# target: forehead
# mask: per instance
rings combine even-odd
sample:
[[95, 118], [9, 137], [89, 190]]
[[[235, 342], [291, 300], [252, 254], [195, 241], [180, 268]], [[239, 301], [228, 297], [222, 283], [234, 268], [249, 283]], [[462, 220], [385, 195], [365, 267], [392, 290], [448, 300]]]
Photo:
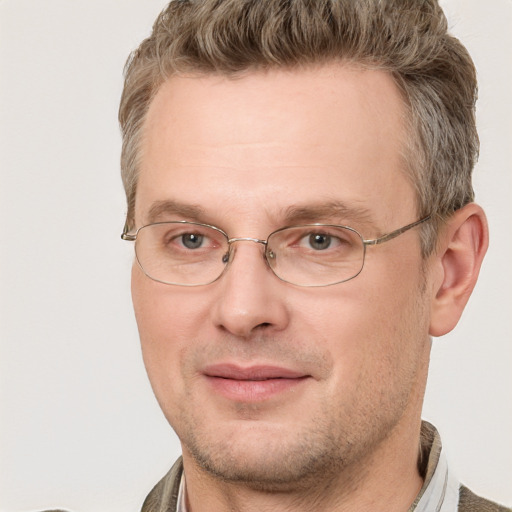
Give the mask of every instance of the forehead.
[[235, 78], [214, 75], [172, 77], [162, 86], [150, 106], [144, 127], [139, 180], [136, 199], [136, 215], [141, 223], [154, 202], [170, 200], [198, 206], [214, 215], [223, 213], [251, 216], [256, 209], [271, 214], [296, 205], [341, 202], [363, 209], [382, 210], [376, 214], [389, 213], [389, 202], [403, 195], [402, 204], [413, 206], [412, 190], [403, 173], [404, 105], [398, 89], [389, 75], [383, 72], [359, 69], [337, 63], [308, 69], [256, 72]]

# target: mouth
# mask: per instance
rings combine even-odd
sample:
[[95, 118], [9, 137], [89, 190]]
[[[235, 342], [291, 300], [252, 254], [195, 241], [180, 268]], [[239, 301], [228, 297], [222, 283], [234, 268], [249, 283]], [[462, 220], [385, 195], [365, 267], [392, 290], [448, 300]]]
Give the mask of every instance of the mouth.
[[294, 390], [306, 381], [310, 376], [299, 371], [275, 366], [262, 366], [242, 367], [230, 364], [208, 366], [203, 373], [214, 392], [230, 400], [238, 402], [261, 402]]

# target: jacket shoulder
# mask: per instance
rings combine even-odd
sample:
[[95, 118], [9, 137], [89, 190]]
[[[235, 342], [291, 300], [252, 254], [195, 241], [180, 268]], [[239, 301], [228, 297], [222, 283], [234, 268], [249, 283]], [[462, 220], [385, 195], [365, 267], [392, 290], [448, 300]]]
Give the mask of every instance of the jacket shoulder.
[[462, 485], [460, 488], [458, 512], [512, 512], [511, 508], [504, 507], [498, 504], [480, 497], [476, 495], [466, 487]]

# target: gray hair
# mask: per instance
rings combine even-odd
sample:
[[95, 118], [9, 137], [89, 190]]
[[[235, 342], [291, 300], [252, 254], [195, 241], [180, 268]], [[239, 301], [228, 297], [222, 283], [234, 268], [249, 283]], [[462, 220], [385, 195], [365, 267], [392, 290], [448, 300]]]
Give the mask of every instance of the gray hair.
[[121, 161], [122, 176], [127, 198], [127, 228], [134, 228], [134, 211], [142, 133], [149, 105], [162, 84], [175, 73], [221, 74], [231, 76], [252, 71], [282, 67], [290, 68], [335, 61], [345, 62], [390, 73], [403, 96], [410, 135], [404, 148], [406, 171], [416, 191], [418, 216], [433, 215], [422, 231], [422, 244], [424, 256], [433, 250], [439, 225], [455, 211], [473, 200], [471, 174], [478, 155], [479, 144], [475, 120], [475, 105], [477, 94], [476, 71], [467, 50], [457, 39], [448, 34], [446, 17], [435, 0], [173, 0], [161, 13], [154, 24], [152, 34], [130, 55], [125, 68], [125, 82], [119, 113], [123, 139]]

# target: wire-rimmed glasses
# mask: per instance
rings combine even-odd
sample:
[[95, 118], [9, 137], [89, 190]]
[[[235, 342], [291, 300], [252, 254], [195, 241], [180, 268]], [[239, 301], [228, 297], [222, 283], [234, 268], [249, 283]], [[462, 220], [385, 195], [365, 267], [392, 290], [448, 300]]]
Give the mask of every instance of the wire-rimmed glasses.
[[308, 224], [281, 228], [271, 233], [266, 240], [253, 238], [231, 238], [221, 229], [212, 225], [187, 221], [170, 221], [153, 223], [140, 227], [133, 235], [123, 231], [122, 239], [135, 242], [136, 259], [143, 272], [151, 279], [164, 284], [184, 286], [198, 286], [210, 284], [219, 279], [229, 266], [236, 252], [232, 249], [236, 243], [245, 241], [260, 244], [264, 247], [263, 255], [268, 266], [279, 279], [288, 283], [305, 287], [315, 287], [328, 286], [345, 282], [357, 276], [363, 269], [367, 246], [382, 244], [429, 220], [430, 215], [375, 239], [366, 239], [355, 229], [347, 226], [327, 224]]

